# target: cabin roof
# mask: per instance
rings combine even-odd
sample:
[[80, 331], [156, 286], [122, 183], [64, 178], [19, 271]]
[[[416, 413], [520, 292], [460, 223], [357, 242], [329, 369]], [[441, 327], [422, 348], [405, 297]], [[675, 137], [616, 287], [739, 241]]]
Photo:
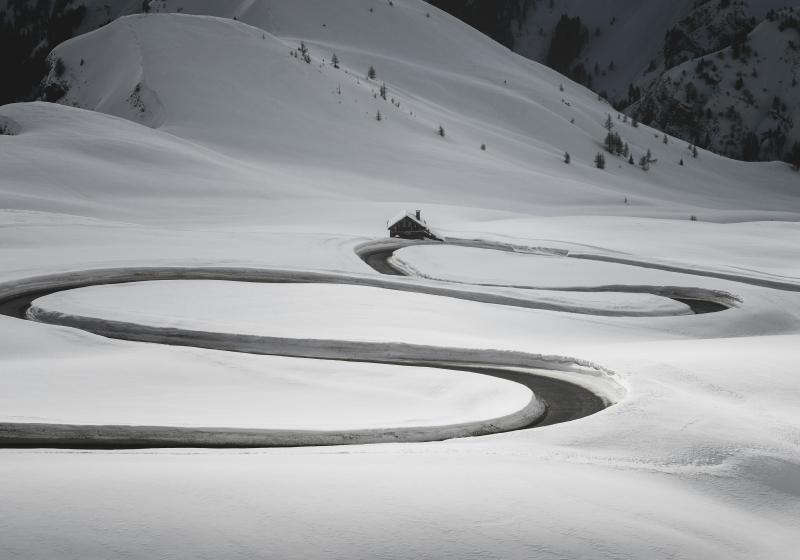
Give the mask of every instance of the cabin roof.
[[427, 228], [428, 227], [424, 219], [417, 219], [415, 213], [406, 211], [400, 213], [391, 219], [387, 223], [387, 227], [391, 227], [399, 222], [405, 218], [408, 218], [415, 222], [423, 227]]

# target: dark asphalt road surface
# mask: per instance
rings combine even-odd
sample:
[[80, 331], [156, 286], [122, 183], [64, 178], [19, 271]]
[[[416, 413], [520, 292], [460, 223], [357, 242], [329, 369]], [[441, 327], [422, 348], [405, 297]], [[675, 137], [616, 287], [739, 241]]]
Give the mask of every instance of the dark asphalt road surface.
[[[229, 428], [180, 428], [161, 426], [101, 426], [59, 425], [28, 423], [0, 423], [0, 448], [128, 449], [193, 447], [228, 448], [284, 447], [378, 443], [397, 441], [433, 441], [449, 438], [409, 439], [420, 435], [409, 429], [367, 430], [362, 435], [301, 432], [302, 440], [289, 434], [276, 438], [274, 431], [270, 434], [268, 444], [260, 431]], [[353, 355], [348, 361], [427, 367], [471, 372], [519, 383], [529, 388], [546, 407], [545, 413], [528, 424], [507, 431], [535, 428], [579, 419], [603, 410], [608, 405], [600, 396], [583, 387], [561, 379], [488, 365], [454, 364], [449, 361], [424, 361], [360, 360]], [[27, 292], [0, 300], [0, 315], [26, 320], [26, 312], [34, 300], [67, 288], [55, 288]], [[156, 342], [169, 345], [196, 347], [189, 341], [173, 334], [166, 334]], [[137, 341], [136, 334], [117, 333], [112, 338]], [[240, 351], [220, 344], [200, 346], [225, 351]], [[269, 350], [268, 355], [297, 356]], [[386, 255], [377, 255], [376, 259], [385, 263]]]

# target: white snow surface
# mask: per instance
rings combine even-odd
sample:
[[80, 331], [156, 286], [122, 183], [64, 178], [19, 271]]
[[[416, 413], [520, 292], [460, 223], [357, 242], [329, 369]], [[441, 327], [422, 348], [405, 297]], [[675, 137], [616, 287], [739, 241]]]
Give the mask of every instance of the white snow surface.
[[[721, 286], [722, 282], [679, 273], [668, 272], [624, 264], [583, 260], [557, 255], [540, 255], [469, 247], [424, 245], [407, 247], [396, 252], [393, 261], [398, 266], [425, 278], [472, 284], [503, 285], [549, 288], [588, 288], [606, 286], [709, 286]], [[592, 296], [600, 301], [613, 296], [613, 293]], [[637, 294], [628, 294], [622, 297], [635, 300]], [[648, 296], [637, 296], [644, 299]]]
[[[0, 283], [55, 272], [126, 266], [238, 266], [376, 274], [352, 252], [363, 241], [385, 235], [385, 220], [401, 210], [421, 208], [430, 225], [446, 235], [586, 253], [797, 283], [800, 276], [800, 181], [787, 165], [738, 163], [702, 151], [695, 161], [680, 141], [664, 146], [652, 128], [617, 125], [637, 156], [650, 147], [659, 160], [648, 173], [612, 157], [604, 172], [592, 167], [611, 108], [586, 89], [510, 52], [419, 0], [245, 0], [159, 3], [169, 14], [126, 17], [57, 47], [71, 88], [62, 104], [28, 103], [0, 106], [0, 116], [16, 134], [0, 136]], [[284, 337], [335, 328], [319, 322], [320, 312], [355, 321], [338, 336], [412, 340], [423, 336], [407, 326], [425, 323], [428, 341], [586, 359], [612, 370], [628, 391], [617, 405], [588, 418], [544, 428], [442, 443], [245, 451], [0, 451], [0, 557], [20, 558], [325, 558], [794, 558], [800, 543], [800, 384], [800, 296], [794, 291], [589, 261], [564, 266], [556, 258], [443, 248], [425, 263], [412, 249], [398, 254], [450, 280], [516, 285], [533, 271], [555, 288], [616, 282], [687, 285], [722, 290], [741, 298], [741, 304], [723, 313], [669, 317], [603, 317], [508, 307], [354, 287], [295, 287], [294, 302], [281, 301], [279, 286], [226, 286], [220, 296], [240, 310], [181, 308], [181, 296], [197, 301], [203, 293], [165, 285], [87, 288], [79, 305], [103, 314], [140, 312], [114, 293], [132, 290], [151, 321], [200, 321], [216, 330], [268, 328], [250, 315], [255, 295], [283, 309], [287, 324], [268, 327]], [[257, 371], [269, 367], [273, 384], [313, 400], [320, 377], [376, 413], [411, 418], [404, 408], [434, 380], [433, 373], [259, 357], [113, 341], [79, 331], [0, 316], [0, 373], [3, 409], [18, 417], [130, 417], [204, 423], [220, 412], [203, 406], [209, 396], [273, 388]], [[378, 371], [395, 405], [382, 406], [357, 379]], [[311, 65], [289, 55], [302, 40], [310, 47]], [[248, 395], [237, 414], [266, 415]], [[472, 377], [445, 376], [454, 396]], [[91, 399], [105, 395], [128, 402], [117, 410]], [[327, 64], [334, 51], [342, 60], [339, 71]], [[377, 81], [364, 78], [370, 64], [379, 72]], [[389, 101], [376, 95], [386, 80]], [[153, 306], [174, 306], [171, 318]]]
[[[510, 349], [523, 347], [541, 319], [526, 309], [458, 300], [451, 298], [368, 287], [330, 284], [261, 284], [200, 280], [196, 281], [157, 281], [87, 287], [56, 293], [37, 299], [33, 304], [33, 309], [71, 316], [97, 318], [158, 327], [302, 339], [353, 340], [372, 342], [394, 342], [472, 348], [501, 348]], [[558, 332], [564, 323], [562, 313], [551, 312], [548, 328]], [[630, 333], [634, 339], [647, 335]]]
[[[435, 426], [497, 418], [520, 410], [530, 401], [531, 392], [524, 386], [473, 373], [386, 365], [336, 362], [218, 352], [196, 349], [165, 349], [157, 345], [137, 345], [86, 335], [74, 336], [59, 328], [43, 338], [32, 325], [24, 324], [17, 335], [3, 341], [4, 373], [0, 380], [0, 422], [23, 422], [67, 424], [337, 430], [418, 426]], [[48, 355], [31, 356], [15, 346], [47, 343]], [[50, 364], [56, 359], [58, 375], [54, 375]]]

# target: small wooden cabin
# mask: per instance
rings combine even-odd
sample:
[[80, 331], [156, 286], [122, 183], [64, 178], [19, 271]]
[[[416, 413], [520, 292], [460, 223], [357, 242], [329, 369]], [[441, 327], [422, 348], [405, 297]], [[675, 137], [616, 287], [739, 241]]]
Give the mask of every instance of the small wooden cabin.
[[420, 210], [416, 210], [416, 213], [405, 212], [397, 216], [388, 222], [388, 229], [391, 237], [396, 237], [408, 239], [438, 239], [429, 229], [424, 219], [422, 219]]

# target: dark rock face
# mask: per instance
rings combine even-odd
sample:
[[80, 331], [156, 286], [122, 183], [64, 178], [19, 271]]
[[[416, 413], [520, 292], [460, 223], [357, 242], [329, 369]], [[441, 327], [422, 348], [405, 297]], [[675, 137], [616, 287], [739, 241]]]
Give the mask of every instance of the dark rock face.
[[[41, 94], [38, 87], [48, 70], [47, 56], [51, 49], [60, 43], [72, 37], [86, 15], [86, 6], [67, 0], [42, 0], [34, 3], [27, 0], [8, 0], [4, 10], [0, 10], [0, 77], [0, 104], [31, 99]], [[49, 91], [46, 97], [51, 98], [55, 96], [55, 92]]]
[[572, 64], [576, 61], [589, 40], [589, 29], [582, 24], [580, 16], [570, 17], [565, 14], [561, 16], [553, 34], [547, 56], [546, 65], [564, 74], [572, 77], [575, 73]]
[[746, 161], [781, 160], [795, 164], [800, 138], [800, 122], [795, 122], [800, 102], [797, 69], [800, 65], [800, 32], [795, 25], [800, 19], [800, 10], [787, 8], [768, 12], [766, 20], [744, 35], [740, 31], [725, 38], [730, 43], [727, 47], [670, 68], [650, 84], [641, 98], [624, 110], [642, 121], [695, 144], [730, 157]]

